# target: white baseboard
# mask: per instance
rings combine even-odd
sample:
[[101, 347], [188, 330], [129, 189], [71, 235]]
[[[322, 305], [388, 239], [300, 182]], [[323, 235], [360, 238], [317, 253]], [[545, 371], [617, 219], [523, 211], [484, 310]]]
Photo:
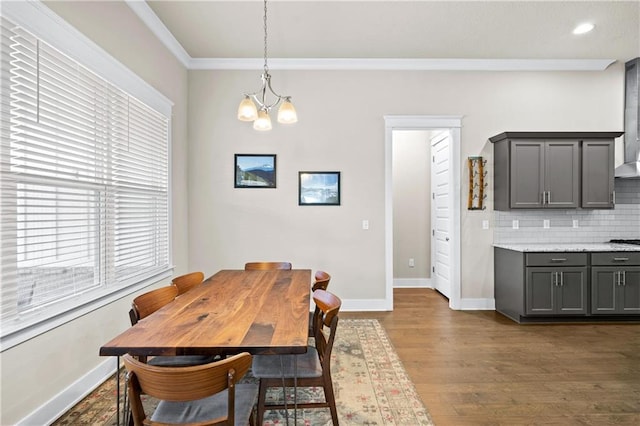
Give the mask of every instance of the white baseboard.
[[114, 373], [116, 369], [116, 357], [109, 357], [92, 370], [26, 417], [19, 421], [17, 425], [25, 426], [42, 425], [47, 425], [52, 423], [100, 385]]
[[460, 303], [459, 310], [495, 310], [495, 299], [489, 298], [484, 299], [480, 298], [472, 299], [474, 298], [461, 298]]
[[345, 312], [349, 311], [353, 312], [372, 311], [388, 311], [393, 310], [387, 307], [392, 306], [386, 299], [343, 299], [342, 302], [341, 311]]
[[431, 278], [394, 278], [393, 283], [393, 288], [433, 288], [431, 284]]
[[[386, 311], [393, 310], [388, 307], [393, 305], [385, 299], [343, 299], [342, 304], [341, 311], [346, 312]], [[495, 310], [495, 299], [469, 298], [462, 298], [457, 310]]]

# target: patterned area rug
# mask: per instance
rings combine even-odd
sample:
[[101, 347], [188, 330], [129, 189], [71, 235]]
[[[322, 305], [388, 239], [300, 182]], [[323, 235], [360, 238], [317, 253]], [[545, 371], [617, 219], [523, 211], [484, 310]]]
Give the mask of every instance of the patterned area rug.
[[[377, 320], [363, 319], [342, 319], [339, 323], [332, 358], [332, 374], [340, 425], [401, 425], [406, 426], [433, 425], [430, 415], [418, 396], [383, 328]], [[115, 395], [116, 391], [115, 379], [111, 378], [54, 423], [54, 425], [116, 425]], [[295, 425], [332, 425], [331, 417], [328, 409], [299, 409]], [[265, 412], [264, 426], [285, 425], [285, 410]], [[298, 401], [323, 399], [322, 389], [305, 388], [298, 390]], [[275, 389], [267, 395], [268, 400], [282, 400], [282, 390]], [[152, 397], [143, 402], [149, 414], [157, 403]], [[288, 400], [293, 402], [293, 388], [287, 388]], [[242, 381], [256, 381], [249, 373]], [[289, 410], [289, 424], [293, 424], [293, 410]]]

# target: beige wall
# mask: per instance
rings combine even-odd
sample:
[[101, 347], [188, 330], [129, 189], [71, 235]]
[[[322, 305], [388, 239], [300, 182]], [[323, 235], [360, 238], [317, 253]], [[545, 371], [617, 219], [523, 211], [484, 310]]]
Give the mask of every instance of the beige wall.
[[[139, 20], [124, 2], [46, 2], [50, 8], [174, 102], [172, 128], [172, 156], [173, 178], [172, 186], [173, 240], [173, 259], [177, 272], [187, 271], [187, 206], [188, 190], [186, 177], [187, 145], [186, 120], [187, 72]], [[129, 326], [128, 313], [132, 296], [127, 297], [5, 351], [0, 354], [1, 376], [1, 404], [0, 425], [14, 424], [40, 407], [104, 361], [104, 357], [98, 356], [99, 347]]]
[[[431, 213], [431, 164], [429, 131], [409, 130], [407, 131], [394, 131], [392, 141], [393, 217], [393, 275], [394, 279], [418, 279], [425, 280], [431, 276], [431, 239], [430, 235]], [[410, 268], [409, 263], [410, 258], [414, 259], [415, 266]]]
[[[495, 134], [509, 130], [621, 130], [623, 125], [623, 64], [615, 64], [603, 72], [428, 72], [392, 71], [272, 71], [275, 91], [292, 95], [301, 120], [291, 128], [278, 125], [269, 133], [259, 133], [233, 118], [242, 93], [255, 89], [259, 82], [259, 71], [191, 71], [189, 79], [190, 197], [190, 266], [210, 273], [221, 267], [240, 267], [247, 260], [290, 260], [295, 266], [328, 270], [332, 275], [332, 289], [345, 300], [384, 298], [385, 283], [384, 268], [384, 115], [462, 115], [460, 171], [461, 175], [461, 298], [491, 300], [493, 295], [492, 231], [482, 229], [482, 220], [492, 221], [492, 191], [488, 193], [488, 208], [484, 211], [466, 211], [467, 178], [466, 156], [482, 155], [488, 158], [490, 189], [492, 185], [491, 146], [487, 139]], [[298, 170], [340, 170], [342, 174], [342, 205], [338, 207], [297, 207], [297, 174]], [[233, 189], [233, 153], [274, 153], [278, 155], [278, 189]], [[369, 219], [370, 230], [361, 230], [362, 219]]]

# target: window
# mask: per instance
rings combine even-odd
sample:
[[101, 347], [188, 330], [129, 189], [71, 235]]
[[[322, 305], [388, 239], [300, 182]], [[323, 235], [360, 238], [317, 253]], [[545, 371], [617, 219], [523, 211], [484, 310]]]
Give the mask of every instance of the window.
[[90, 70], [8, 18], [2, 17], [0, 24], [2, 72], [1, 76], [0, 211], [0, 282], [2, 338], [68, 310], [162, 274], [169, 269], [169, 118]]

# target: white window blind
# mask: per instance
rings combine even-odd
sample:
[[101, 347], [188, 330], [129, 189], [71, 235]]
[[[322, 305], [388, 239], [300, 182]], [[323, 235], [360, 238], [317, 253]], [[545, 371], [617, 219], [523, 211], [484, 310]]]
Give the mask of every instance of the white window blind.
[[58, 313], [61, 306], [76, 306], [152, 277], [169, 269], [169, 147], [169, 119], [89, 70], [4, 17], [0, 20], [1, 42], [1, 65], [0, 220], [0, 283], [2, 336]]

